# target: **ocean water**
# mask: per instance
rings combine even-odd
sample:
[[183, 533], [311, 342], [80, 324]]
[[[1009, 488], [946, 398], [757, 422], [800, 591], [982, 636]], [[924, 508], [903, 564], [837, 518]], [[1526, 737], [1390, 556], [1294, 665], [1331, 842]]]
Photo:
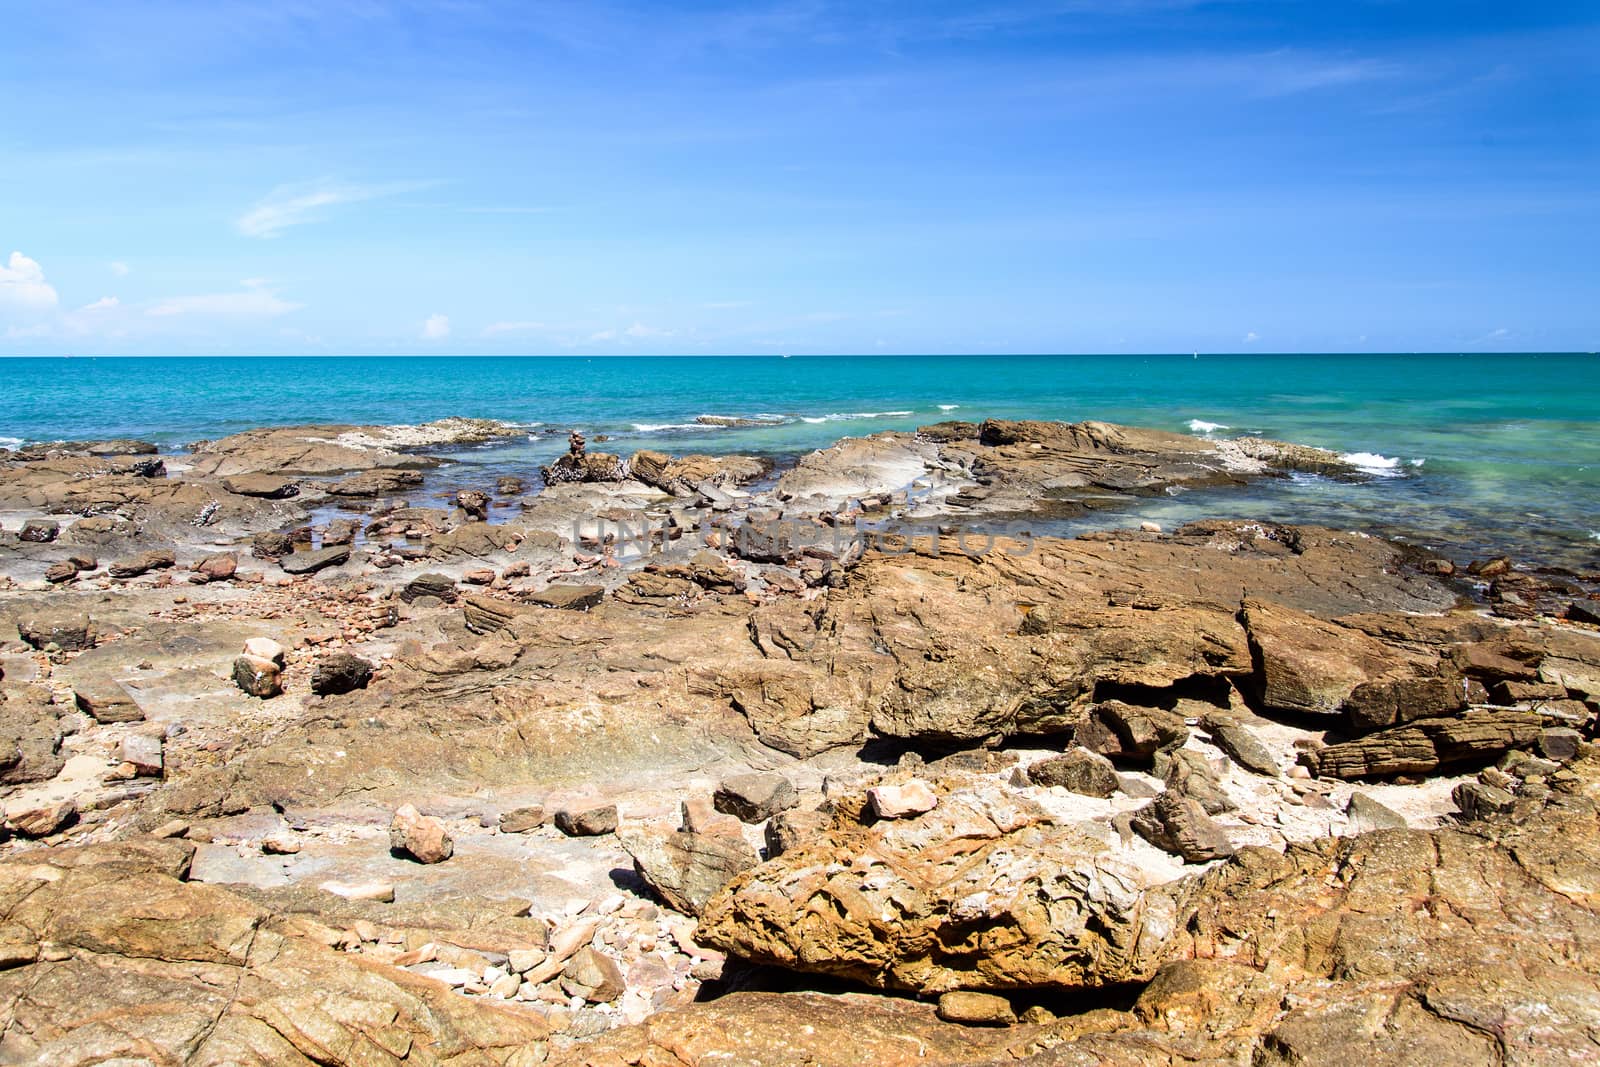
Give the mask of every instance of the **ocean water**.
[[[1506, 550], [1535, 561], [1590, 571], [1600, 569], [1600, 356], [1529, 353], [1512, 355], [1311, 355], [756, 357], [497, 357], [69, 358], [0, 360], [0, 446], [22, 441], [128, 436], [155, 440], [168, 449], [256, 426], [330, 422], [413, 423], [454, 415], [510, 420], [528, 431], [510, 442], [453, 453], [452, 483], [524, 474], [562, 450], [570, 428], [612, 438], [603, 449], [763, 453], [786, 460], [843, 436], [914, 427], [947, 418], [1096, 419], [1218, 436], [1254, 434], [1334, 448], [1361, 463], [1369, 475], [1356, 483], [1309, 477], [1270, 480], [1246, 491], [1198, 491], [1140, 501], [1134, 508], [1036, 530], [1061, 533], [1151, 519], [1168, 524], [1211, 515], [1323, 523], [1406, 537], [1461, 559]], [[761, 419], [761, 427], [708, 428], [693, 421], [706, 414]]]

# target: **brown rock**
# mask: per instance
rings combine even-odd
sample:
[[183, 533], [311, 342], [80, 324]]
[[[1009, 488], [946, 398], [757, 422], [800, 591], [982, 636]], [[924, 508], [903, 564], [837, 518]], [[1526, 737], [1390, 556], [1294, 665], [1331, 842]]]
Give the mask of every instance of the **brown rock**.
[[454, 852], [453, 840], [438, 818], [422, 815], [413, 805], [405, 804], [395, 811], [389, 829], [390, 850], [424, 864], [436, 864], [450, 858]]
[[756, 866], [760, 861], [754, 849], [741, 838], [720, 834], [654, 831], [625, 833], [621, 837], [621, 845], [632, 856], [638, 876], [671, 907], [688, 915], [699, 915], [708, 900], [739, 873]]
[[952, 991], [940, 995], [937, 1011], [939, 1018], [946, 1021], [965, 1025], [988, 1026], [1011, 1026], [1018, 1021], [1010, 1002], [1003, 997], [992, 994], [966, 991]]
[[5, 819], [8, 826], [19, 835], [32, 838], [41, 838], [55, 833], [76, 822], [78, 811], [76, 800], [72, 798], [51, 801], [43, 800], [34, 801], [18, 800], [8, 801], [5, 807]]
[[561, 809], [555, 815], [555, 824], [560, 831], [569, 836], [598, 836], [615, 832], [618, 826], [618, 812], [615, 804], [585, 809]]
[[107, 572], [112, 578], [128, 578], [140, 576], [152, 570], [169, 568], [175, 565], [175, 554], [170, 550], [151, 550], [136, 556], [116, 561], [109, 565]]
[[232, 671], [232, 679], [240, 689], [249, 695], [264, 699], [273, 697], [283, 692], [280, 668], [270, 660], [248, 655], [241, 655], [235, 659]]
[[1034, 763], [1027, 768], [1027, 776], [1034, 784], [1049, 787], [1059, 786], [1079, 794], [1102, 798], [1112, 796], [1118, 789], [1117, 773], [1110, 760], [1086, 749], [1079, 748]]

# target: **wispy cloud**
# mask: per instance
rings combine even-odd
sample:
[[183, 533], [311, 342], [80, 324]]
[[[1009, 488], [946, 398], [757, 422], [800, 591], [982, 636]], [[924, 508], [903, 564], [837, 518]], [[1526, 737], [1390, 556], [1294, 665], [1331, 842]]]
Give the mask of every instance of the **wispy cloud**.
[[311, 182], [278, 186], [239, 217], [234, 225], [242, 235], [258, 238], [274, 238], [287, 228], [325, 220], [330, 208], [387, 197], [425, 187], [428, 183], [411, 182], [368, 185], [337, 182], [330, 178]]
[[35, 312], [53, 310], [59, 303], [58, 293], [46, 279], [42, 265], [19, 251], [13, 251], [5, 265], [0, 265], [0, 306]]
[[508, 334], [530, 332], [545, 329], [545, 323], [534, 321], [503, 321], [492, 323], [484, 328], [482, 332], [484, 337], [493, 337]]
[[164, 318], [183, 316], [243, 318], [250, 317], [275, 317], [298, 309], [301, 305], [282, 300], [262, 279], [250, 279], [242, 283], [239, 291], [233, 292], [174, 297], [159, 301], [146, 312], [149, 317]]
[[445, 314], [434, 313], [424, 320], [421, 331], [421, 337], [426, 340], [435, 341], [443, 340], [449, 337], [451, 332], [451, 326], [449, 318]]
[[120, 261], [114, 261], [109, 264], [109, 268], [112, 274], [118, 277], [125, 277], [131, 272], [131, 268], [127, 263]]
[[590, 335], [589, 342], [609, 342], [667, 338], [675, 335], [673, 330], [647, 326], [638, 321], [623, 329], [609, 329], [598, 331]]

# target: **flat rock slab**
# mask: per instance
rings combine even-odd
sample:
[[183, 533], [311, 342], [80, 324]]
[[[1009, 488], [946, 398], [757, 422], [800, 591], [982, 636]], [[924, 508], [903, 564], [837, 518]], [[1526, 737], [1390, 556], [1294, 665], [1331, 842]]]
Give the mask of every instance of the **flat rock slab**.
[[346, 546], [337, 546], [309, 552], [295, 552], [280, 559], [280, 567], [287, 573], [296, 575], [313, 573], [328, 567], [340, 565], [348, 561], [350, 557], [350, 548]]

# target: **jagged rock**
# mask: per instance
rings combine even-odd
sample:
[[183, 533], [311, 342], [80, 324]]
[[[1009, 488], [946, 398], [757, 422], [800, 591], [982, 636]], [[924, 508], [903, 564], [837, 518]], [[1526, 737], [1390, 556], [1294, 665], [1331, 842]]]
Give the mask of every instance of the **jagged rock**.
[[356, 536], [363, 528], [361, 520], [350, 518], [339, 518], [329, 522], [322, 532], [321, 543], [324, 547], [353, 544]]
[[222, 488], [233, 494], [266, 499], [288, 499], [298, 496], [300, 492], [300, 484], [292, 479], [268, 474], [253, 473], [235, 475], [221, 479]]
[[1202, 727], [1207, 730], [1215, 744], [1246, 770], [1271, 777], [1276, 777], [1282, 773], [1276, 758], [1250, 729], [1233, 717], [1213, 713], [1202, 720]]
[[95, 625], [87, 614], [62, 614], [56, 613], [23, 617], [16, 622], [21, 639], [38, 650], [53, 645], [65, 651], [79, 651], [94, 647], [97, 635]]
[[437, 573], [425, 573], [412, 580], [400, 591], [400, 598], [408, 604], [420, 597], [429, 596], [435, 597], [447, 603], [454, 603], [459, 596], [455, 579], [448, 575]]
[[389, 827], [390, 850], [424, 864], [436, 864], [450, 858], [455, 850], [453, 840], [441, 821], [435, 817], [422, 815], [413, 805], [405, 804], [395, 811]]
[[1480, 782], [1466, 782], [1456, 786], [1450, 796], [1461, 812], [1464, 820], [1473, 820], [1510, 812], [1515, 804], [1515, 797], [1506, 790]]
[[591, 1003], [602, 1004], [616, 1000], [626, 990], [626, 984], [620, 969], [610, 957], [586, 945], [574, 954], [562, 972], [562, 988], [568, 995], [581, 997]]
[[463, 614], [465, 627], [474, 633], [488, 634], [509, 628], [519, 617], [544, 610], [542, 607], [469, 594], [463, 601]]
[[152, 570], [169, 568], [175, 565], [175, 554], [170, 550], [150, 550], [137, 556], [115, 561], [107, 569], [107, 573], [113, 578], [128, 578], [140, 576]]
[[5, 823], [16, 833], [23, 837], [38, 838], [49, 836], [71, 825], [78, 818], [78, 807], [75, 799], [69, 798], [54, 800], [12, 800], [5, 804]]
[[599, 836], [615, 832], [618, 826], [618, 810], [614, 804], [586, 809], [564, 809], [557, 811], [554, 818], [555, 824], [560, 831], [569, 836]]
[[1027, 770], [1027, 778], [1037, 785], [1049, 787], [1058, 786], [1079, 794], [1096, 797], [1111, 797], [1118, 789], [1119, 784], [1115, 768], [1109, 759], [1081, 748], [1033, 763]]
[[1537, 740], [1543, 722], [1537, 712], [1474, 708], [1454, 718], [1423, 719], [1327, 747], [1307, 756], [1316, 772], [1322, 776], [1347, 779], [1429, 773], [1468, 761], [1488, 760], [1511, 748], [1531, 748]]
[[1346, 808], [1346, 812], [1352, 833], [1361, 833], [1381, 829], [1404, 829], [1409, 825], [1404, 817], [1366, 794], [1358, 791], [1352, 794]]
[[478, 521], [487, 521], [490, 502], [490, 498], [488, 494], [479, 490], [461, 490], [456, 495], [456, 505], [471, 519]]
[[708, 834], [743, 839], [742, 821], [736, 816], [723, 813], [717, 810], [711, 798], [703, 796], [692, 796], [680, 801], [681, 831], [692, 834]]
[[279, 565], [285, 573], [295, 575], [310, 574], [328, 567], [341, 565], [349, 560], [351, 552], [349, 546], [335, 546], [312, 551], [293, 552], [280, 558]]
[[1133, 830], [1157, 847], [1181, 856], [1188, 862], [1200, 863], [1232, 855], [1235, 850], [1223, 828], [1208, 816], [1200, 802], [1169, 788], [1148, 805], [1134, 813], [1131, 823]]
[[515, 476], [502, 476], [496, 480], [496, 492], [502, 496], [516, 496], [521, 494], [526, 490], [526, 485], [523, 479]]
[[365, 688], [374, 674], [374, 664], [350, 653], [339, 652], [320, 659], [314, 667], [310, 683], [311, 691], [318, 695], [339, 695]]
[[1159, 708], [1137, 707], [1113, 699], [1096, 705], [1084, 724], [1074, 734], [1075, 741], [1084, 748], [1099, 755], [1147, 764], [1159, 750], [1182, 745], [1188, 736], [1188, 729], [1182, 717]]
[[1162, 777], [1165, 789], [1198, 802], [1207, 814], [1214, 815], [1235, 810], [1236, 806], [1222, 785], [1215, 770], [1201, 753], [1185, 749], [1174, 749], [1160, 754], [1152, 769]]
[[941, 995], [938, 1002], [937, 1011], [939, 1018], [948, 1022], [966, 1025], [989, 1026], [1008, 1026], [1016, 1024], [1017, 1018], [1010, 1002], [1003, 997], [992, 994], [967, 991], [951, 991]]
[[241, 655], [234, 660], [232, 671], [233, 682], [248, 695], [264, 699], [276, 696], [283, 691], [280, 668], [270, 660], [248, 655]]
[[655, 451], [641, 450], [629, 458], [627, 465], [630, 476], [646, 484], [677, 496], [694, 496], [705, 484], [720, 487], [744, 484], [765, 476], [772, 471], [772, 461], [757, 457], [692, 455], [676, 458]]
[[19, 541], [34, 543], [49, 543], [55, 541], [59, 535], [61, 530], [60, 523], [54, 520], [29, 520], [24, 523], [18, 536]]
[[760, 823], [781, 811], [799, 806], [799, 796], [792, 782], [784, 776], [776, 773], [753, 772], [729, 777], [719, 784], [713, 796], [713, 802], [717, 811], [732, 815], [747, 823]]
[[65, 762], [61, 753], [62, 729], [56, 707], [33, 699], [8, 699], [4, 701], [4, 712], [0, 716], [0, 784], [14, 785], [50, 780], [61, 770]]
[[764, 837], [769, 857], [777, 857], [790, 850], [801, 846], [820, 835], [829, 822], [829, 818], [820, 812], [792, 809], [775, 815], [764, 828]]
[[333, 483], [315, 483], [324, 491], [334, 496], [347, 498], [384, 496], [404, 492], [422, 485], [423, 477], [419, 471], [400, 469], [374, 469], [355, 474]]
[[699, 916], [707, 900], [741, 872], [756, 866], [760, 861], [754, 849], [741, 838], [707, 833], [653, 831], [625, 833], [621, 837], [622, 847], [632, 856], [636, 872], [668, 905], [686, 914]]
[[916, 779], [912, 779], [902, 784], [875, 786], [867, 791], [868, 808], [877, 819], [890, 820], [910, 818], [932, 811], [938, 804], [938, 796], [927, 783]]
[[582, 482], [616, 482], [625, 480], [628, 476], [627, 464], [618, 455], [603, 453], [574, 453], [570, 452], [559, 457], [549, 465], [540, 467], [540, 473], [546, 485], [553, 485]]

